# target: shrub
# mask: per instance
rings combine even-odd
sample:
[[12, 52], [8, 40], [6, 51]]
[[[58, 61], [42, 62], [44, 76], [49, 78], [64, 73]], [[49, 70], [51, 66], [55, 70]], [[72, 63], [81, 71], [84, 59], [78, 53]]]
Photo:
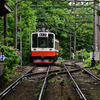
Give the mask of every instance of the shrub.
[[4, 62], [5, 62], [5, 74], [4, 76], [8, 81], [9, 79], [8, 75], [9, 76], [8, 74], [11, 74], [13, 71], [13, 69], [16, 65], [19, 66], [19, 60], [20, 62], [19, 58], [20, 60], [20, 54], [16, 49], [6, 46], [0, 46], [0, 51], [2, 47], [4, 50], [3, 56], [4, 54], [6, 58]]
[[6, 57], [5, 61], [4, 61], [6, 64], [8, 68], [8, 69], [13, 70], [13, 67], [15, 67], [17, 63], [19, 66], [19, 61], [20, 57], [18, 53], [19, 52], [15, 50], [17, 49], [14, 50], [13, 48], [5, 46], [0, 46], [0, 50], [2, 47], [4, 49], [4, 53], [3, 53]]
[[91, 58], [89, 56], [88, 60], [87, 58], [83, 65], [85, 67], [89, 67], [91, 64]]
[[90, 57], [90, 53], [89, 53], [84, 49], [82, 50], [80, 50], [76, 51], [76, 60], [88, 59]]

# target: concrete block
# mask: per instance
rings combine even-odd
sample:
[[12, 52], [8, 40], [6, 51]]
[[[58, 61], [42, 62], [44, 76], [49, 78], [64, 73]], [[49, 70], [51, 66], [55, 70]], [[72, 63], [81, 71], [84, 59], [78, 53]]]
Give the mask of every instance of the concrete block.
[[4, 62], [0, 62], [0, 77], [4, 75], [4, 71], [5, 67], [4, 68], [5, 63]]

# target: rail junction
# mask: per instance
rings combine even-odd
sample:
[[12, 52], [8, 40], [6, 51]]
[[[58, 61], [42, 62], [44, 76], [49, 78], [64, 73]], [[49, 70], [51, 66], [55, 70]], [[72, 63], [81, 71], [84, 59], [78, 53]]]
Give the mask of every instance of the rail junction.
[[[39, 100], [47, 100], [47, 98], [51, 95], [50, 99], [54, 98], [52, 93], [53, 91], [54, 90], [50, 91], [52, 89], [48, 89], [51, 87], [54, 89], [52, 86], [54, 83], [54, 85], [56, 88], [55, 84], [57, 84], [59, 89], [60, 89], [58, 93], [58, 90], [55, 89], [54, 92], [55, 90], [54, 94], [60, 96], [58, 97], [54, 97], [56, 99], [61, 98], [63, 100], [70, 98], [72, 99], [70, 100], [90, 100], [88, 99], [94, 100], [91, 98], [93, 98], [91, 94], [87, 96], [86, 94], [92, 89], [94, 91], [95, 91], [95, 87], [94, 89], [95, 84], [98, 84], [98, 86], [95, 86], [99, 88], [100, 84], [100, 78], [99, 78], [91, 73], [91, 72], [86, 70], [89, 68], [83, 68], [75, 64], [75, 61], [73, 64], [73, 61], [65, 61], [58, 64], [57, 63], [54, 65], [44, 66], [40, 67], [36, 66], [33, 67], [9, 86], [3, 91], [0, 94], [0, 99], [2, 100], [6, 100], [6, 97], [8, 100], [12, 100], [10, 96], [13, 94], [13, 90], [14, 91], [16, 95], [17, 87], [24, 84], [24, 80], [28, 82], [27, 83], [25, 86], [29, 84], [29, 82], [32, 82], [30, 86], [36, 82], [41, 84], [39, 88], [40, 88], [37, 93], [38, 93], [37, 98]], [[64, 81], [64, 85], [61, 89], [60, 86], [61, 88], [61, 85], [58, 85], [63, 81]], [[88, 87], [87, 82], [88, 80], [89, 82], [89, 88], [91, 88], [89, 91], [86, 86], [87, 85]], [[65, 96], [66, 90], [68, 95], [69, 96]], [[73, 92], [72, 93], [72, 94], [69, 92], [72, 91], [74, 91], [74, 95]], [[29, 93], [31, 94], [27, 96], [31, 97], [29, 96], [32, 95], [32, 93]], [[33, 96], [35, 90], [33, 89]], [[36, 84], [37, 88], [39, 87]], [[72, 90], [68, 89], [71, 88]], [[76, 75], [79, 74], [81, 75]], [[67, 83], [66, 81], [67, 78]], [[30, 87], [32, 88], [34, 87]], [[83, 79], [85, 80], [82, 80]], [[71, 87], [68, 87], [69, 86]]]

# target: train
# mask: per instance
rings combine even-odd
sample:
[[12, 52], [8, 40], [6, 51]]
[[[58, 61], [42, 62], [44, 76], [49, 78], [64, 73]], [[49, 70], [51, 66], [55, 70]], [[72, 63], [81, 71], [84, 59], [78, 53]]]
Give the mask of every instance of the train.
[[59, 53], [59, 40], [55, 38], [55, 34], [51, 32], [50, 32], [44, 28], [43, 28], [37, 32], [32, 33], [31, 36], [31, 62], [35, 64], [38, 63], [36, 64], [41, 63], [52, 63], [56, 61], [57, 61]]

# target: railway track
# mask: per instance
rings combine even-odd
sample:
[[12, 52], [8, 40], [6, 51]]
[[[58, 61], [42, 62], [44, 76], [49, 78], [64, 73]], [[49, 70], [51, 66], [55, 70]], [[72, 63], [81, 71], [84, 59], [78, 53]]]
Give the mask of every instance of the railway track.
[[42, 100], [45, 87], [46, 87], [47, 79], [49, 72], [51, 66], [49, 65], [48, 69], [47, 70], [46, 76], [45, 76], [42, 88], [40, 93], [39, 98], [38, 100]]
[[21, 81], [22, 83], [22, 80], [26, 74], [30, 73], [35, 67], [35, 66], [32, 68], [24, 74], [13, 83], [9, 86], [3, 91], [0, 93], [0, 99], [7, 95], [10, 91], [12, 91]]
[[[88, 71], [84, 68], [82, 68], [79, 66], [75, 67], [77, 68], [75, 71], [75, 68], [69, 68], [65, 67], [67, 66], [71, 67], [69, 66], [74, 67], [73, 65], [69, 65], [65, 64], [65, 66], [63, 62], [63, 65], [66, 70], [66, 71], [61, 72], [63, 73], [58, 72], [57, 74], [59, 75], [60, 74], [68, 74], [74, 87], [77, 92], [78, 96], [79, 94], [80, 99], [78, 100], [88, 100], [85, 96], [81, 89], [79, 87], [81, 86], [78, 86], [77, 82], [76, 82], [70, 72], [72, 72], [81, 71], [81, 73], [83, 69], [84, 71], [84, 73], [87, 74], [96, 80], [98, 81], [96, 82], [100, 82], [100, 79]], [[55, 75], [55, 73], [51, 73], [53, 74], [48, 75], [48, 78], [50, 78], [50, 77]], [[74, 71], [70, 71], [70, 69], [74, 69]], [[38, 99], [41, 100], [43, 99]], [[44, 98], [43, 100], [45, 100]], [[77, 100], [77, 99], [76, 98], [76, 100]]]
[[[72, 81], [72, 83], [80, 97], [80, 99], [85, 100], [99, 100], [100, 98], [99, 94], [97, 98], [95, 96], [95, 99], [92, 93], [94, 93], [89, 91], [91, 91], [91, 88], [93, 92], [93, 89], [95, 93], [96, 91], [95, 90], [97, 89], [94, 88], [95, 84], [95, 83], [99, 85], [95, 87], [99, 88], [100, 88], [100, 84], [98, 83], [100, 83], [100, 79], [87, 70], [86, 69], [91, 67], [83, 68], [79, 67], [81, 66], [75, 65], [74, 66], [76, 67], [80, 69], [82, 69], [77, 73], [79, 74], [75, 73], [72, 73], [72, 75], [69, 71], [69, 68], [68, 67], [70, 66], [64, 65], [64, 62], [63, 64], [70, 77]], [[83, 79], [83, 73], [85, 75]], [[90, 77], [91, 75], [91, 79]]]
[[80, 97], [80, 99], [84, 100], [88, 100], [86, 98], [77, 84], [71, 74], [66, 66], [64, 64], [64, 67], [66, 70], [71, 79], [73, 83], [73, 85], [75, 88]]
[[[27, 72], [23, 75], [7, 88], [1, 93], [0, 94], [0, 99], [7, 95], [12, 89], [15, 90], [15, 94], [18, 95], [20, 99], [15, 99], [18, 100], [23, 100], [25, 99], [21, 98], [19, 94], [17, 94], [16, 93], [17, 90], [20, 90], [20, 86], [18, 89], [19, 84], [18, 86], [19, 82], [22, 88], [23, 87], [27, 87], [28, 84], [29, 86], [32, 90], [31, 90], [32, 92], [26, 95], [30, 96], [26, 99], [24, 100], [32, 100], [29, 97], [33, 98], [33, 100], [49, 100], [53, 100], [54, 97], [55, 99], [56, 100], [60, 99], [63, 100], [67, 99], [65, 98], [72, 98], [69, 100], [89, 100], [84, 92], [84, 89], [86, 89], [88, 91], [85, 86], [84, 88], [83, 86], [84, 84], [86, 83], [82, 81], [83, 83], [83, 85], [82, 85], [80, 81], [77, 79], [80, 79], [81, 75], [79, 76], [78, 74], [78, 78], [77, 78], [77, 74], [75, 78], [75, 74], [80, 73], [78, 72], [83, 73], [84, 70], [84, 73], [88, 76], [89, 74], [89, 78], [91, 76], [93, 78], [98, 82], [100, 82], [100, 79], [96, 77], [96, 76], [92, 74], [84, 68], [81, 68], [81, 67], [74, 64], [73, 66], [73, 62], [69, 64], [70, 63], [66, 64], [66, 62], [64, 62], [61, 64], [51, 65], [50, 67], [50, 64], [48, 68], [48, 66], [36, 67], [32, 68], [31, 70]], [[63, 81], [61, 80], [64, 80], [64, 92], [61, 89], [61, 85], [59, 84]], [[22, 79], [26, 80], [25, 86], [24, 86], [24, 82], [21, 83], [22, 80]], [[13, 100], [12, 98], [8, 99], [9, 96], [8, 95], [7, 99], [1, 99], [4, 100]], [[73, 84], [74, 88], [71, 87], [71, 84]], [[28, 90], [27, 88], [27, 90], [23, 90], [23, 93]], [[40, 89], [37, 89], [39, 85], [42, 85], [38, 88]], [[34, 95], [36, 95], [36, 98], [34, 98]], [[15, 89], [14, 89], [16, 86], [18, 87]], [[30, 86], [29, 84], [30, 81]], [[70, 76], [70, 80], [69, 78]], [[60, 92], [62, 91], [62, 93]], [[93, 100], [92, 98], [91, 100]], [[97, 100], [99, 100], [98, 98]], [[51, 81], [53, 82], [50, 82]], [[62, 95], [63, 93], [63, 96]]]

